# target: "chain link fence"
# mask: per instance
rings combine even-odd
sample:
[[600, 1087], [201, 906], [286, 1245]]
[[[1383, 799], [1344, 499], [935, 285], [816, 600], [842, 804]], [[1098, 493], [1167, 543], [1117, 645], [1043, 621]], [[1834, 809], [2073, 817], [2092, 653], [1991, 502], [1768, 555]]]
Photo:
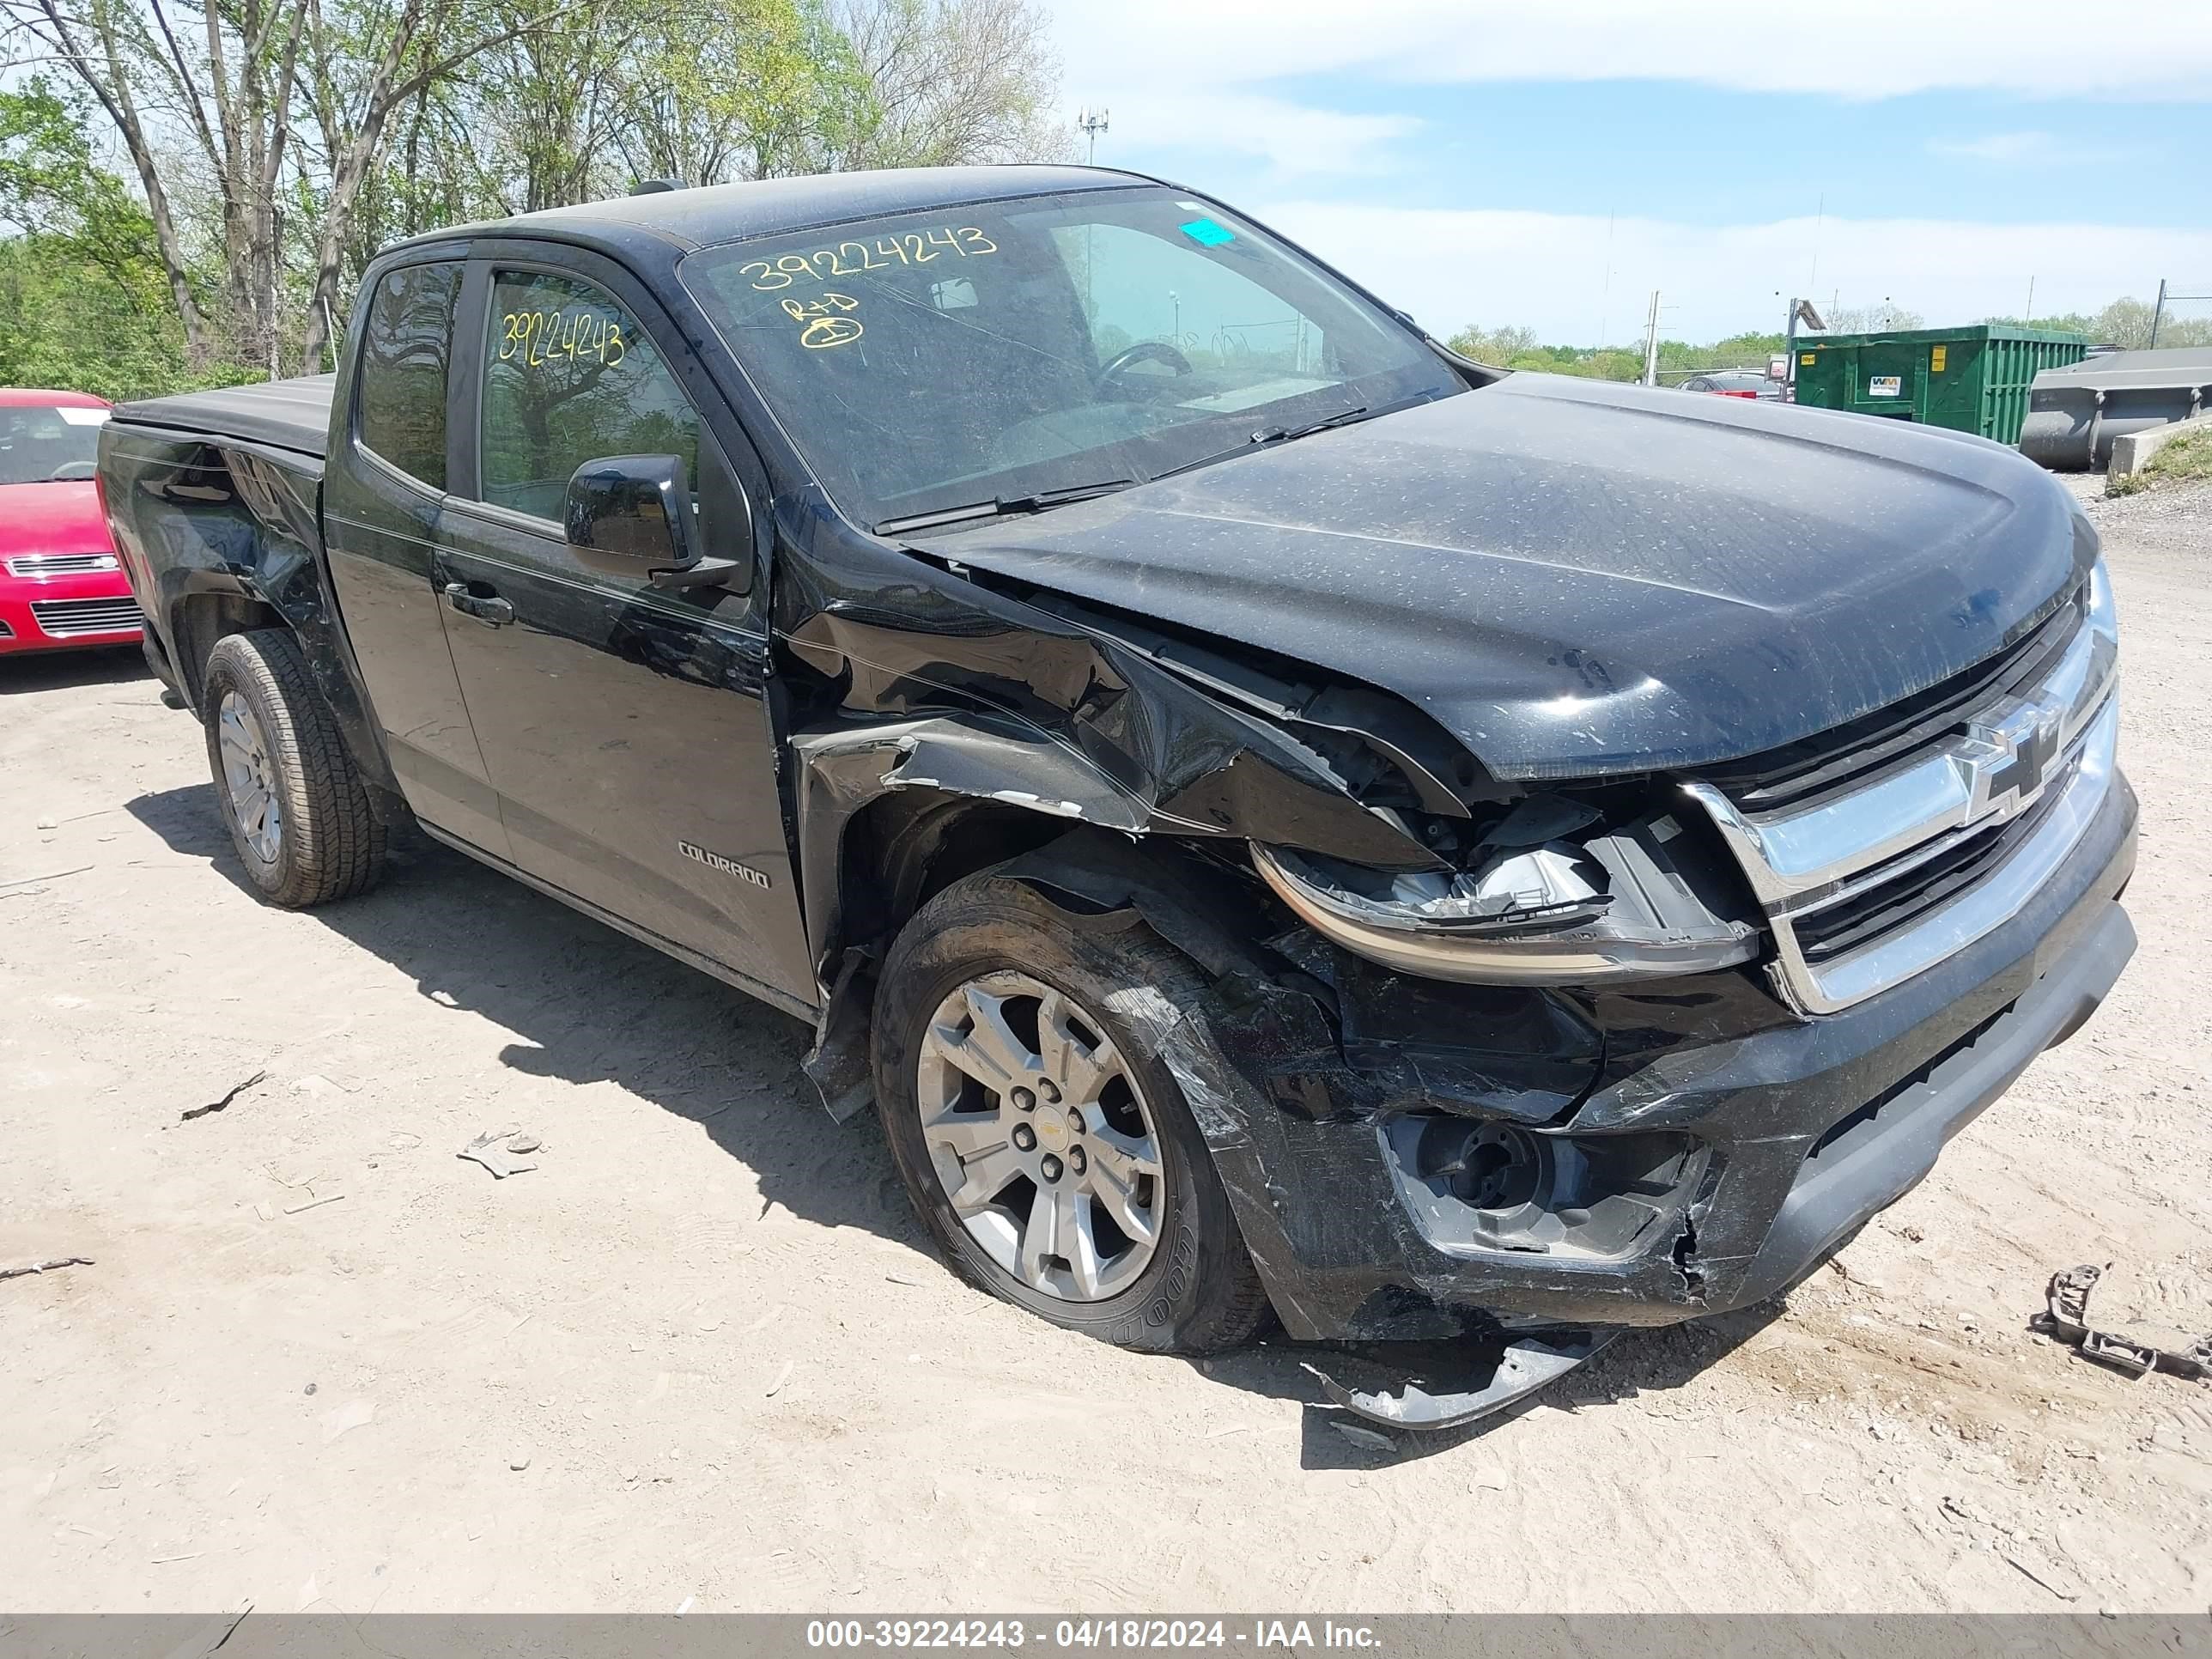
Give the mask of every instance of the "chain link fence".
[[2185, 282], [2162, 281], [2154, 309], [2148, 345], [2158, 348], [2212, 345], [2212, 278]]

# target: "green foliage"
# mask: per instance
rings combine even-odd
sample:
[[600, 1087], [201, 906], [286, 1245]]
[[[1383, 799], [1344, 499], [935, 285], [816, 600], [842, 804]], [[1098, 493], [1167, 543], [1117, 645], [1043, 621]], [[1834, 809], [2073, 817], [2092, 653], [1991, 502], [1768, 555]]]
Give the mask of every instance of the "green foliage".
[[[2085, 334], [2093, 343], [2114, 344], [2124, 349], [2145, 349], [2151, 345], [2151, 330], [2155, 307], [2152, 303], [2130, 296], [2114, 301], [2094, 316], [2078, 312], [2024, 320], [2014, 317], [1991, 317], [1982, 319], [1990, 324], [2070, 331]], [[2199, 315], [2175, 316], [2171, 310], [2159, 321], [2157, 347], [2161, 349], [2212, 344], [2212, 319]]]
[[2200, 429], [2172, 438], [2133, 473], [2108, 478], [2106, 493], [2118, 495], [2167, 485], [2212, 481], [2212, 429]]
[[[1540, 344], [1533, 330], [1513, 326], [1488, 330], [1469, 325], [1447, 342], [1451, 349], [1480, 362], [1507, 368], [1627, 382], [1641, 380], [1644, 367], [1643, 351], [1628, 347], [1595, 348]], [[1662, 384], [1711, 368], [1764, 368], [1769, 356], [1785, 349], [1783, 335], [1745, 332], [1705, 346], [1668, 339], [1659, 343], [1658, 371]]]
[[[2081, 312], [2024, 318], [2014, 316], [1993, 315], [1978, 319], [1988, 325], [2074, 332], [2087, 336], [2094, 343], [2106, 337], [2100, 331], [2098, 318]], [[2106, 307], [2109, 313], [2124, 302], [2116, 302], [2115, 307]], [[2147, 333], [2148, 313], [2145, 310], [2145, 330]]]
[[1842, 334], [1899, 331], [1919, 329], [1924, 325], [1924, 318], [1917, 312], [1885, 301], [1875, 305], [1832, 307], [1824, 313], [1823, 319], [1830, 333]]
[[621, 125], [617, 144], [637, 177], [678, 177], [693, 185], [820, 171], [837, 164], [878, 117], [870, 87], [848, 40], [830, 25], [818, 6], [797, 0], [724, 0], [715, 8], [658, 9], [647, 24], [617, 88]]
[[98, 166], [89, 147], [83, 109], [35, 77], [13, 91], [0, 91], [0, 218], [20, 233], [0, 240], [0, 384], [84, 391], [117, 400], [260, 378], [255, 371], [220, 364], [197, 376], [185, 370], [184, 336], [145, 210], [121, 179]]
[[[137, 295], [150, 258], [197, 371], [231, 354], [258, 364], [319, 368], [326, 324], [342, 327], [359, 273], [382, 245], [441, 227], [616, 196], [646, 177], [707, 185], [852, 167], [1039, 160], [1069, 140], [1057, 115], [1048, 15], [1032, 0], [191, 0], [180, 9], [155, 0], [0, 0], [0, 16], [34, 60], [62, 64], [69, 91], [33, 79], [0, 96], [0, 234], [34, 234]], [[106, 142], [129, 157], [128, 185], [98, 164]], [[20, 347], [38, 304], [6, 324]]]
[[88, 257], [68, 237], [43, 234], [0, 240], [0, 384], [82, 391], [117, 401], [260, 379], [259, 371], [218, 363], [198, 376], [185, 370], [183, 335], [158, 264], [149, 262], [119, 274]]
[[151, 220], [123, 181], [94, 163], [87, 134], [87, 117], [81, 100], [66, 98], [42, 77], [33, 77], [17, 90], [0, 91], [0, 218], [27, 233], [44, 235], [75, 261], [93, 265], [127, 286], [143, 265], [159, 269]]

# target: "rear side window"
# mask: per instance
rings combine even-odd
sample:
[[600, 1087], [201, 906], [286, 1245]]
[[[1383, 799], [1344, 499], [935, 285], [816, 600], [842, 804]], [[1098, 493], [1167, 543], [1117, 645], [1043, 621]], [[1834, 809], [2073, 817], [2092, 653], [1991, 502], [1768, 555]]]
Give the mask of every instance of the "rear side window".
[[401, 267], [385, 275], [371, 300], [358, 380], [358, 432], [362, 444], [389, 464], [434, 489], [446, 489], [447, 406], [447, 374], [453, 314], [462, 268], [458, 262]]
[[483, 495], [487, 501], [559, 523], [568, 483], [578, 465], [600, 456], [674, 453], [699, 479], [699, 419], [667, 364], [628, 311], [597, 286], [556, 274], [500, 270], [495, 276], [483, 394], [480, 437]]

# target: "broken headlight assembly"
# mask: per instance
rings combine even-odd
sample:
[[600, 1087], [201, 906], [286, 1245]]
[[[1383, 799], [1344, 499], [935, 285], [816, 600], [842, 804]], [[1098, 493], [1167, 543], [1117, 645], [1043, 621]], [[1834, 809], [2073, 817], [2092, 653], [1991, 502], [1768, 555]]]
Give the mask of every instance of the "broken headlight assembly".
[[1374, 870], [1305, 851], [1254, 842], [1254, 866], [1278, 897], [1313, 931], [1353, 953], [1406, 974], [1466, 982], [1535, 985], [1580, 985], [1701, 972], [1743, 963], [1759, 953], [1763, 938], [1735, 878], [1672, 813], [1650, 812], [1618, 827], [1603, 826], [1598, 811], [1561, 795], [1527, 797], [1476, 842], [1462, 870], [1407, 874]]

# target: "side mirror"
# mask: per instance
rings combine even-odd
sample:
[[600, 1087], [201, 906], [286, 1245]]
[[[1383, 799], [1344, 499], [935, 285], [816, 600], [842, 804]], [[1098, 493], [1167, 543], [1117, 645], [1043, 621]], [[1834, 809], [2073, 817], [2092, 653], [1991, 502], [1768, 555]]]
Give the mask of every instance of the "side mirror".
[[635, 580], [642, 577], [659, 586], [684, 586], [716, 582], [739, 568], [735, 561], [705, 558], [700, 546], [686, 465], [678, 456], [665, 455], [613, 455], [589, 459], [576, 469], [567, 487], [564, 512], [566, 541], [578, 562], [599, 574]]

